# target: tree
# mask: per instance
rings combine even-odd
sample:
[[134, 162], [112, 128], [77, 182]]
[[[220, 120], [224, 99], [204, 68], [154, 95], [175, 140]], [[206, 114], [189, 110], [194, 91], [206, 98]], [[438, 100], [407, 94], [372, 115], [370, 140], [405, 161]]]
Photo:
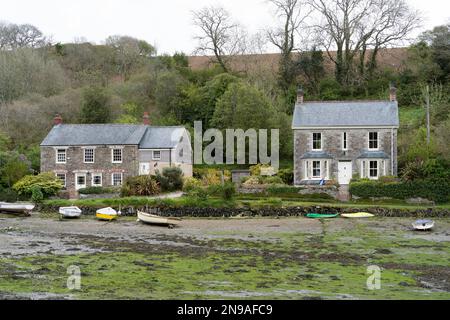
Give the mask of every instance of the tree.
[[450, 79], [450, 22], [449, 24], [435, 27], [433, 30], [424, 32], [420, 37], [421, 40], [427, 43], [427, 45], [431, 48], [432, 54], [432, 60], [439, 66], [442, 71], [442, 76], [438, 79], [443, 82], [448, 82]]
[[156, 49], [152, 46], [143, 40], [139, 40], [135, 38], [127, 36], [122, 36], [116, 35], [108, 37], [105, 41], [106, 45], [114, 49], [116, 62], [118, 66], [119, 72], [122, 76], [124, 80], [128, 80], [132, 70], [136, 68], [142, 64], [142, 62], [154, 55], [156, 53]]
[[229, 68], [228, 63], [231, 56], [245, 52], [245, 39], [246, 33], [237, 23], [232, 21], [231, 17], [228, 11], [221, 7], [204, 7], [203, 9], [193, 12], [194, 25], [201, 31], [195, 38], [198, 42], [198, 45], [195, 51], [201, 54], [213, 54], [217, 62], [225, 72], [229, 72]]
[[320, 81], [324, 78], [325, 74], [323, 52], [313, 47], [311, 51], [307, 52], [302, 52], [299, 57], [296, 63], [300, 72], [303, 76], [307, 83], [306, 87], [311, 90], [312, 93], [318, 94]]
[[417, 12], [411, 11], [404, 0], [310, 0], [310, 5], [323, 17], [325, 22], [316, 28], [322, 39], [322, 44], [325, 48], [329, 57], [335, 65], [336, 80], [343, 85], [348, 86], [354, 78], [354, 60], [359, 57], [359, 73], [364, 76], [366, 69], [365, 62], [368, 49], [372, 49], [368, 65], [368, 71], [372, 73], [376, 66], [376, 61], [379, 51], [383, 46], [392, 45], [404, 40], [409, 33], [419, 25], [420, 21]]
[[24, 24], [20, 25], [7, 23], [0, 23], [0, 50], [13, 50], [19, 48], [37, 48], [45, 46], [49, 43], [49, 41], [38, 28], [32, 25], [28, 24]]
[[308, 17], [311, 11], [306, 9], [304, 3], [299, 0], [269, 0], [270, 3], [275, 6], [277, 16], [281, 21], [281, 25], [267, 31], [267, 34], [269, 42], [280, 50], [281, 54], [279, 66], [279, 85], [282, 90], [287, 91], [294, 82], [296, 77], [296, 70], [295, 65], [292, 60], [292, 52], [297, 50], [295, 38], [300, 32], [302, 25], [307, 17]]
[[103, 123], [107, 123], [110, 119], [111, 115], [109, 103], [109, 96], [106, 90], [102, 88], [96, 87], [84, 89], [83, 95], [80, 119], [82, 123], [88, 124]]

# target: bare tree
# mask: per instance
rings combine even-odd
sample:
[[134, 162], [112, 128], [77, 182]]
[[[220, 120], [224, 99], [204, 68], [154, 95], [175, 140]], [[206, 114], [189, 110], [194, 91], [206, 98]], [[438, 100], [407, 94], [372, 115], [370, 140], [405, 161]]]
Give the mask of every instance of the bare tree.
[[38, 28], [32, 25], [28, 24], [24, 24], [20, 25], [5, 23], [0, 23], [0, 50], [11, 50], [19, 48], [35, 48], [42, 47], [48, 44], [51, 41], [46, 37], [43, 34]]
[[281, 54], [280, 60], [279, 81], [280, 87], [286, 91], [293, 83], [296, 76], [295, 67], [292, 58], [292, 52], [299, 50], [296, 44], [296, 38], [301, 35], [301, 31], [305, 30], [303, 25], [305, 21], [309, 16], [311, 11], [306, 5], [305, 3], [299, 0], [268, 0], [268, 2], [274, 6], [277, 16], [280, 21], [280, 25], [266, 31], [269, 42], [280, 50]]
[[203, 54], [213, 54], [218, 64], [222, 67], [225, 72], [230, 71], [228, 66], [229, 58], [235, 55], [244, 53], [246, 50], [247, 39], [247, 34], [239, 24], [233, 21], [228, 11], [221, 7], [203, 7], [205, 8], [193, 12], [194, 25], [200, 29], [200, 34], [194, 37], [199, 42], [195, 52]]
[[317, 26], [316, 31], [322, 36], [322, 45], [326, 50], [330, 59], [334, 62], [337, 81], [344, 85], [348, 85], [353, 74], [354, 62], [356, 57], [360, 57], [359, 69], [362, 74], [366, 71], [365, 65], [366, 51], [373, 48], [368, 67], [372, 73], [376, 65], [376, 59], [380, 48], [389, 44], [394, 44], [398, 41], [405, 38], [419, 23], [417, 12], [412, 12], [403, 0], [309, 0], [314, 9], [318, 12], [323, 19], [323, 23]]

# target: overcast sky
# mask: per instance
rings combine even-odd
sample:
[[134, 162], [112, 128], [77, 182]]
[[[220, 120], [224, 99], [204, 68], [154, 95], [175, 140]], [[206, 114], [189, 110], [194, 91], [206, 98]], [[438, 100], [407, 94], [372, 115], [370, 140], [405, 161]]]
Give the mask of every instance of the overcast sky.
[[[230, 11], [233, 17], [252, 32], [258, 31], [273, 23], [271, 8], [265, 0], [69, 0], [0, 0], [0, 20], [19, 24], [24, 23], [29, 23], [38, 27], [46, 34], [52, 36], [54, 42], [71, 42], [78, 38], [84, 38], [91, 42], [100, 43], [109, 35], [128, 35], [145, 40], [157, 46], [159, 53], [173, 53], [180, 50], [190, 55], [196, 46], [193, 37], [196, 31], [192, 23], [192, 11], [207, 5], [221, 5]], [[450, 0], [406, 0], [413, 8], [421, 10], [425, 17], [424, 30], [449, 21], [450, 17]]]

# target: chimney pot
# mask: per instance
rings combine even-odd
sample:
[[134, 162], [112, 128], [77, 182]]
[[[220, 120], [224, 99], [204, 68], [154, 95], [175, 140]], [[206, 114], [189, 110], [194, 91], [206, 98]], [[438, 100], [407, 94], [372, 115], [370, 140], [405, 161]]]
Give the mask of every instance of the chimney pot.
[[302, 88], [303, 87], [299, 87], [297, 91], [297, 103], [299, 104], [303, 104], [304, 100], [304, 92]]
[[150, 119], [149, 114], [148, 112], [144, 112], [143, 119], [143, 124], [146, 125], [150, 125]]
[[62, 117], [58, 114], [56, 114], [54, 118], [54, 123], [55, 127], [57, 125], [59, 125], [63, 123], [63, 121]]
[[392, 102], [397, 101], [397, 87], [396, 89], [395, 85], [391, 84], [390, 89], [390, 101]]

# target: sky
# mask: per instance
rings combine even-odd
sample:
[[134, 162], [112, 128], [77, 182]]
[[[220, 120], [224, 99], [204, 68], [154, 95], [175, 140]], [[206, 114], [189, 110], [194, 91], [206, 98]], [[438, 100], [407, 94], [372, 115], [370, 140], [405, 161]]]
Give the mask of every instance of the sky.
[[[99, 44], [110, 35], [127, 35], [145, 40], [157, 47], [159, 53], [185, 52], [192, 55], [196, 44], [193, 38], [196, 33], [195, 27], [192, 23], [192, 11], [200, 9], [205, 6], [220, 5], [227, 9], [236, 20], [246, 27], [252, 33], [259, 31], [273, 24], [275, 20], [271, 6], [264, 0], [69, 0], [0, 0], [0, 21], [9, 22], [18, 24], [29, 23], [35, 25], [47, 35], [51, 36], [54, 42], [72, 42], [78, 39], [82, 39]], [[433, 27], [450, 21], [450, 0], [406, 0], [411, 7], [422, 12], [425, 18], [422, 30], [427, 30]]]

